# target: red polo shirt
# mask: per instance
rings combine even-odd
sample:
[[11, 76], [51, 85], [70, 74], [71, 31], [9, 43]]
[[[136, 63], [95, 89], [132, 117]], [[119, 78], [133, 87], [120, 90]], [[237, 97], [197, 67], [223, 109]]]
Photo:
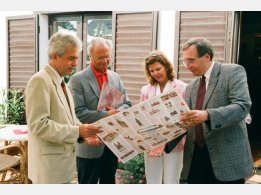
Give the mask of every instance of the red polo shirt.
[[94, 74], [98, 83], [100, 89], [101, 91], [104, 82], [108, 83], [106, 82], [108, 82], [107, 75], [107, 68], [106, 71], [103, 73], [99, 73], [101, 72], [96, 71], [92, 64], [91, 63], [91, 67]]

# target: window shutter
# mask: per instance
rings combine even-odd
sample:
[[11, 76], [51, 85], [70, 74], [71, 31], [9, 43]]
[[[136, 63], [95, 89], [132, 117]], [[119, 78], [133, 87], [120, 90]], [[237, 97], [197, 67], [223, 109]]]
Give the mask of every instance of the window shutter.
[[113, 41], [114, 45], [113, 64], [113, 69], [119, 74], [124, 85], [127, 93], [129, 97], [133, 104], [139, 103], [140, 98], [140, 91], [142, 86], [147, 84], [146, 79], [144, 73], [144, 60], [148, 53], [156, 48], [156, 38], [157, 16], [157, 12], [114, 12], [113, 15]]
[[207, 12], [197, 11], [189, 12], [183, 11], [178, 13], [177, 18], [179, 26], [177, 30], [179, 43], [178, 44], [179, 48], [178, 53], [174, 56], [178, 56], [175, 60], [175, 64], [179, 64], [178, 69], [178, 78], [185, 82], [189, 83], [194, 77], [190, 71], [185, 68], [182, 64], [182, 47], [184, 43], [188, 40], [193, 37], [204, 37], [208, 39], [212, 43], [214, 51], [214, 60], [221, 62], [230, 62], [231, 52], [231, 23], [232, 21], [231, 16], [231, 12], [220, 11], [212, 12]]
[[33, 74], [37, 71], [38, 67], [37, 36], [37, 16], [33, 15], [28, 16], [7, 17], [8, 32], [7, 33], [8, 39], [7, 43], [8, 49], [8, 57], [7, 61], [8, 65], [8, 88], [23, 89], [25, 88], [27, 83]]

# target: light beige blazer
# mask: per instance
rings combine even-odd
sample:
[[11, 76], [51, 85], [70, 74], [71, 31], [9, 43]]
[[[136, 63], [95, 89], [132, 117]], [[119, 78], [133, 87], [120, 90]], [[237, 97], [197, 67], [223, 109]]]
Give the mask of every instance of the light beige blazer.
[[72, 97], [70, 91], [66, 85], [69, 98], [70, 106], [69, 106], [61, 86], [61, 79], [51, 67], [48, 64], [44, 69], [34, 75], [27, 84], [25, 97], [26, 101], [26, 112], [28, 128], [29, 142], [28, 158], [29, 164], [29, 177], [33, 183], [66, 183], [72, 180], [76, 172], [75, 145], [78, 137], [79, 137], [79, 125], [81, 124], [74, 113], [74, 106]]

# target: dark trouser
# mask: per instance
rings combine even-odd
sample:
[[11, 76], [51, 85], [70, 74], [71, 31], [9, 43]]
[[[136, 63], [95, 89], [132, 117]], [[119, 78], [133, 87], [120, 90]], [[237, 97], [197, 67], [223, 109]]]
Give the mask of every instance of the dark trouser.
[[191, 184], [244, 184], [245, 180], [243, 179], [245, 178], [237, 180], [233, 181], [220, 181], [215, 178], [212, 167], [206, 143], [202, 148], [195, 144], [193, 156], [191, 164], [190, 171], [188, 177], [188, 183]]
[[89, 159], [78, 157], [76, 157], [78, 176], [78, 180], [79, 184], [97, 184], [99, 180], [100, 185], [101, 184], [115, 184], [115, 175], [118, 164], [118, 160], [116, 156], [105, 146], [105, 148], [103, 154], [100, 158]]

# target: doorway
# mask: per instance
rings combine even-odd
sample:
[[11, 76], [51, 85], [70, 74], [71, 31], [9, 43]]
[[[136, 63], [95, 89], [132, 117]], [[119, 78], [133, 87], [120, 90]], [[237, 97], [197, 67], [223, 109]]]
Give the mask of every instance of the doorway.
[[252, 123], [248, 125], [248, 130], [249, 138], [251, 145], [256, 144], [261, 145], [261, 115], [259, 112], [261, 109], [261, 97], [260, 93], [261, 87], [261, 11], [247, 11], [245, 12], [241, 12], [241, 16], [240, 25], [241, 25], [239, 43], [239, 64], [243, 65], [246, 70], [247, 74], [250, 95], [252, 101], [252, 105], [250, 113], [252, 118]]

